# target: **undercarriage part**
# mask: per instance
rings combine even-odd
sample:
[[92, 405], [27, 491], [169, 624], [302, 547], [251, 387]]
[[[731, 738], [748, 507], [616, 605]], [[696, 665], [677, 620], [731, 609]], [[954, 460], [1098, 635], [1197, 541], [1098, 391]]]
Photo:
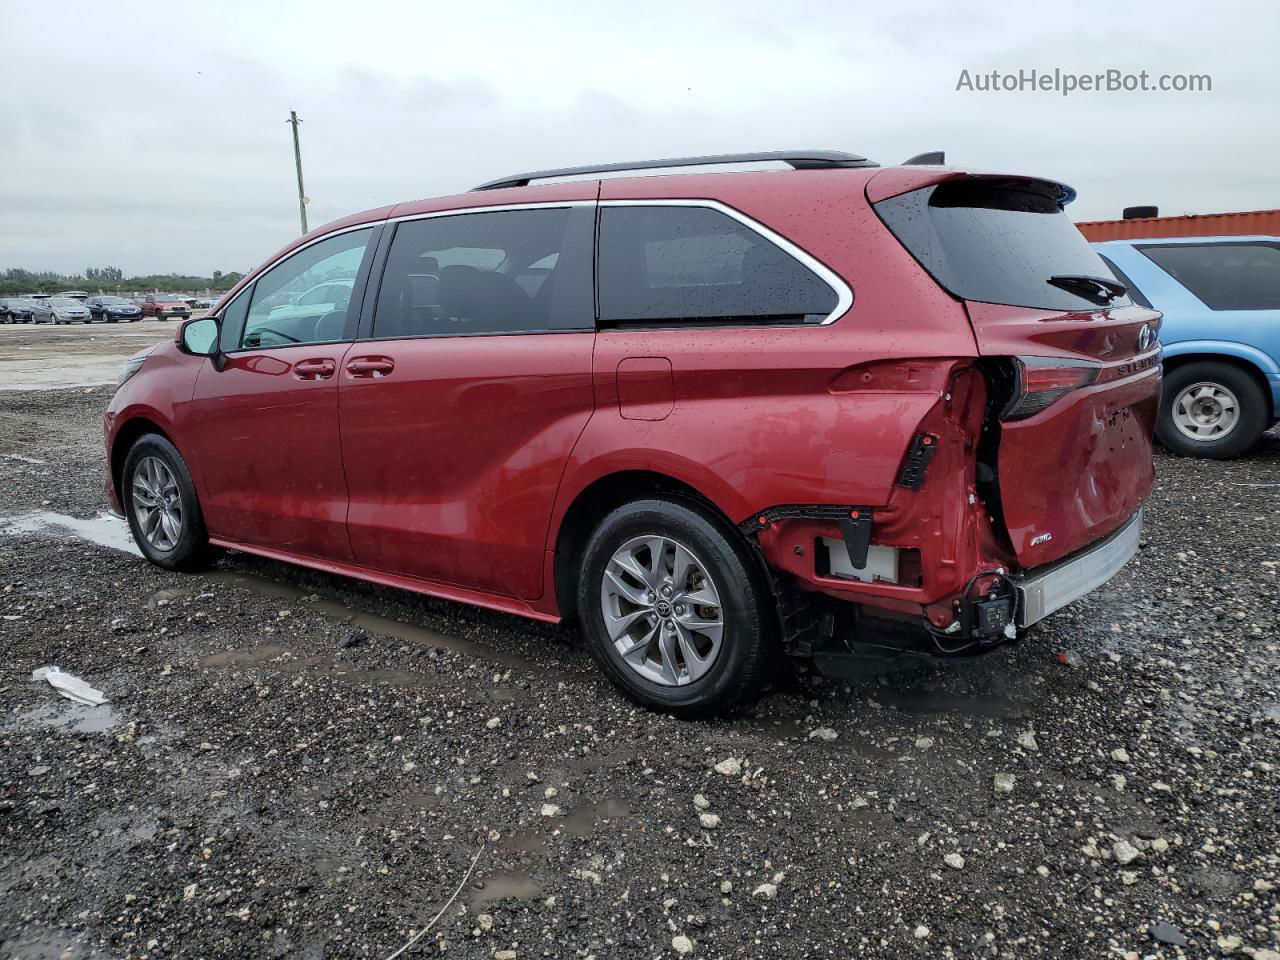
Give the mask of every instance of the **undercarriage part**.
[[956, 619], [947, 630], [939, 630], [924, 620], [926, 628], [938, 653], [944, 655], [965, 654], [992, 647], [1018, 638], [1015, 618], [1017, 599], [1016, 584], [1001, 571], [989, 571], [977, 574], [969, 581], [957, 602]]
[[908, 620], [894, 620], [867, 615], [858, 608], [840, 604], [844, 609], [832, 614], [834, 629], [811, 654], [812, 663], [818, 671], [833, 678], [855, 680], [922, 666], [935, 658], [928, 634], [915, 623]]
[[[905, 616], [893, 617], [866, 613], [867, 608], [814, 595], [812, 602], [815, 629], [807, 635], [804, 643], [786, 651], [793, 656], [808, 657], [815, 668], [824, 675], [839, 679], [862, 679], [906, 669], [923, 667], [942, 656], [981, 655], [997, 648], [1005, 637], [989, 642], [967, 641], [962, 649], [944, 648], [934, 635], [939, 632], [921, 626], [920, 620]], [[958, 634], [949, 637], [953, 644]]]

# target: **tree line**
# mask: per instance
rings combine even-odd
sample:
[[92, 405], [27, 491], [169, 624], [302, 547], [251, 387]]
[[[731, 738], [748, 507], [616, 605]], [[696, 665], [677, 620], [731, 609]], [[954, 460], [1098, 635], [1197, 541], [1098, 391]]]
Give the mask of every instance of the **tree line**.
[[11, 268], [0, 271], [0, 295], [18, 295], [30, 293], [44, 293], [53, 294], [75, 290], [108, 293], [135, 291], [201, 291], [206, 290], [222, 292], [228, 290], [243, 277], [243, 273], [215, 271], [209, 276], [199, 276], [172, 274], [146, 275], [126, 277], [120, 267], [89, 267], [82, 274], [62, 274], [44, 271], [30, 271], [19, 268]]

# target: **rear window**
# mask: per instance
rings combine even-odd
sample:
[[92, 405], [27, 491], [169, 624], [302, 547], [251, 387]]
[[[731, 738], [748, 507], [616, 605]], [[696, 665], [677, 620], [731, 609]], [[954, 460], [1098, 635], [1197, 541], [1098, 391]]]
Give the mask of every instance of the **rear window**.
[[[877, 203], [874, 207], [886, 225], [941, 286], [960, 299], [1051, 310], [1092, 311], [1101, 306], [1130, 305], [1128, 296], [1109, 299], [1096, 295], [1085, 278], [1098, 278], [1112, 282], [1112, 273], [1061, 208], [1059, 185], [1038, 181], [961, 180], [921, 189]], [[1057, 284], [1066, 282], [1071, 290]]]
[[1099, 254], [1100, 258], [1114, 274], [1117, 280], [1125, 286], [1131, 299], [1142, 306], [1150, 308], [1153, 306], [1148, 299], [1123, 270], [1111, 259], [1103, 254]]
[[754, 229], [715, 209], [686, 206], [605, 206], [600, 213], [599, 274], [600, 323], [605, 327], [631, 326], [732, 325], [782, 323], [821, 323], [831, 315], [840, 300], [835, 290], [804, 263]]
[[1212, 310], [1256, 310], [1280, 308], [1280, 244], [1255, 243], [1235, 243], [1156, 245], [1144, 245], [1137, 248], [1184, 286]]

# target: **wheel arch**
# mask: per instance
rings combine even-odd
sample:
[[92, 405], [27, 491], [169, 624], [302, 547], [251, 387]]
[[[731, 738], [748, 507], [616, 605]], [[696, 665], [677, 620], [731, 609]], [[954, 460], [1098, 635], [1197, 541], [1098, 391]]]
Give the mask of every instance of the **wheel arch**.
[[1238, 344], [1194, 343], [1183, 343], [1165, 349], [1162, 365], [1166, 376], [1176, 370], [1196, 362], [1214, 362], [1233, 367], [1248, 375], [1258, 386], [1270, 409], [1266, 412], [1270, 421], [1280, 416], [1271, 385], [1266, 376], [1267, 372], [1277, 373], [1266, 368], [1275, 366], [1267, 356], [1254, 348]]
[[[555, 597], [560, 614], [566, 621], [576, 616], [576, 603], [581, 556], [593, 531], [611, 511], [628, 502], [654, 497], [672, 499], [696, 505], [720, 522], [727, 536], [742, 538], [742, 534], [722, 505], [693, 484], [670, 474], [645, 468], [619, 469], [598, 477], [577, 492], [563, 512], [554, 534], [553, 571]], [[759, 559], [756, 551], [749, 550], [750, 555]], [[763, 560], [759, 560], [763, 574]]]
[[128, 419], [116, 430], [112, 440], [109, 458], [110, 479], [123, 508], [123, 492], [122, 488], [123, 470], [129, 451], [139, 438], [148, 434], [157, 434], [176, 446], [171, 436], [158, 422], [144, 415], [137, 415]]

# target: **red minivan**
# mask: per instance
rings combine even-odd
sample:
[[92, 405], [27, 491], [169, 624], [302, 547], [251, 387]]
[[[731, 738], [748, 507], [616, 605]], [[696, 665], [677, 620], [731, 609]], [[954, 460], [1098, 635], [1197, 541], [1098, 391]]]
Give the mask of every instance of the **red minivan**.
[[[723, 710], [757, 689], [775, 652], [813, 659], [822, 670], [846, 676], [867, 656], [975, 653], [1007, 640], [1111, 578], [1137, 549], [1143, 502], [1153, 483], [1151, 440], [1160, 388], [1159, 313], [1135, 305], [1062, 211], [1075, 192], [1054, 181], [923, 163], [884, 168], [848, 153], [812, 151], [693, 158], [523, 173], [457, 196], [376, 209], [315, 230], [272, 257], [203, 317], [127, 363], [105, 418], [110, 497], [150, 561], [187, 570], [222, 546], [547, 621], [577, 618], [602, 669], [637, 702], [685, 715]], [[704, 172], [716, 163], [751, 164], [758, 169]]]

